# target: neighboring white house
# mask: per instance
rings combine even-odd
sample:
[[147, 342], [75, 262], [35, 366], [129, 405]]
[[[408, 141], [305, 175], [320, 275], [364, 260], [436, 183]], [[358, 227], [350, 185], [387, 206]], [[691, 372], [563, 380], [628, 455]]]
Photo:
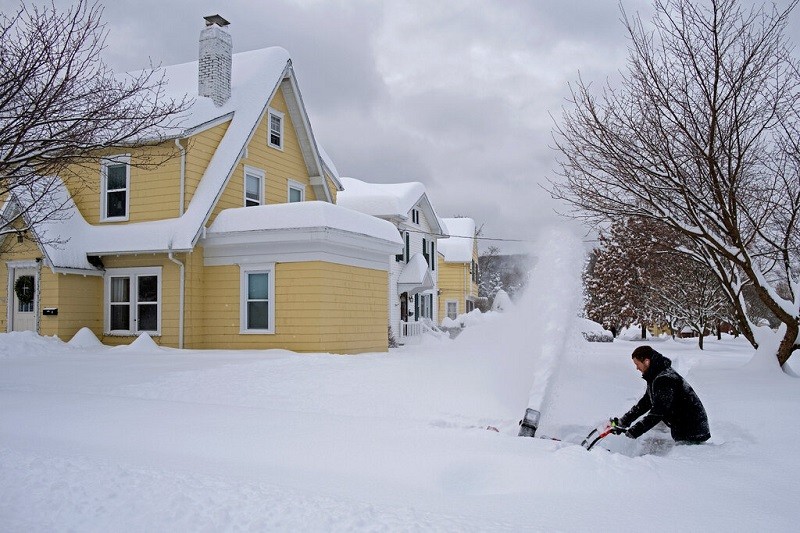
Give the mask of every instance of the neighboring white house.
[[386, 184], [374, 184], [351, 178], [340, 178], [343, 189], [337, 196], [338, 205], [392, 222], [397, 228], [404, 243], [404, 252], [390, 257], [389, 310], [389, 327], [396, 338], [401, 344], [421, 335], [425, 323], [437, 324], [439, 303], [438, 282], [438, 239], [447, 238], [446, 226], [436, 213], [427, 195], [424, 184], [417, 182]]

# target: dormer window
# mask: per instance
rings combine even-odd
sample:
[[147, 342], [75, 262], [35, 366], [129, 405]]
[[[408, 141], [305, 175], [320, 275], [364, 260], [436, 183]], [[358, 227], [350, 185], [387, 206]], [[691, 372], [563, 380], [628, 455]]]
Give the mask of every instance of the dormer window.
[[101, 186], [102, 190], [101, 203], [101, 220], [106, 221], [121, 221], [128, 220], [129, 214], [130, 182], [130, 155], [120, 155], [101, 159]]
[[269, 108], [268, 115], [268, 144], [272, 147], [283, 150], [283, 130], [284, 132], [283, 124], [284, 114], [278, 111]]
[[419, 210], [415, 209], [412, 209], [412, 223], [417, 224], [419, 224], [420, 219], [420, 215]]

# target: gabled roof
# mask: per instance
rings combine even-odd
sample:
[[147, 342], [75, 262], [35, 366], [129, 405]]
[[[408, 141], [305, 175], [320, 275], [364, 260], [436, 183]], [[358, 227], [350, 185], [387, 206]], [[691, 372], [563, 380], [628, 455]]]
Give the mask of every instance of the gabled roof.
[[341, 182], [343, 189], [337, 196], [337, 204], [364, 213], [396, 222], [401, 222], [407, 220], [410, 212], [415, 206], [419, 205], [430, 224], [433, 233], [442, 236], [446, 235], [446, 227], [436, 213], [427, 195], [425, 187], [421, 182], [412, 182], [385, 184], [368, 183], [354, 178], [342, 177]]
[[[87, 255], [108, 255], [153, 252], [174, 252], [191, 251], [200, 237], [216, 204], [269, 103], [278, 90], [282, 90], [300, 141], [302, 153], [318, 198], [332, 201], [326, 175], [338, 190], [341, 186], [334, 164], [316, 143], [298, 87], [288, 52], [278, 46], [233, 55], [231, 98], [221, 106], [215, 106], [210, 98], [196, 97], [178, 128], [162, 133], [175, 138], [190, 136], [209, 127], [230, 120], [229, 125], [209, 163], [185, 212], [179, 217], [156, 221], [92, 226], [81, 216], [62, 183], [55, 188], [54, 194], [63, 196], [65, 210], [60, 220], [42, 224], [36, 230], [41, 243], [70, 240], [68, 245], [42, 245], [53, 269], [70, 270], [97, 270], [85, 260]], [[163, 68], [167, 95], [177, 99], [197, 93], [198, 61]], [[18, 195], [15, 200], [25, 205], [29, 199]]]
[[470, 218], [445, 218], [444, 222], [449, 232], [450, 238], [439, 241], [439, 252], [442, 253], [446, 262], [470, 263], [473, 259], [474, 238], [476, 227], [474, 220]]

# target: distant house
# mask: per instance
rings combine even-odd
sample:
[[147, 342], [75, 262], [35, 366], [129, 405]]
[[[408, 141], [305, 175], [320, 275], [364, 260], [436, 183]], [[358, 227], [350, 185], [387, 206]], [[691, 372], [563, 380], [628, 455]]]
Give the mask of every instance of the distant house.
[[450, 237], [442, 241], [439, 247], [443, 260], [441, 264], [439, 275], [440, 303], [439, 316], [453, 319], [458, 315], [472, 311], [478, 298], [478, 248], [476, 235], [476, 226], [474, 220], [470, 218], [445, 218], [444, 223], [448, 230]]
[[438, 242], [447, 236], [445, 226], [437, 215], [427, 195], [424, 185], [418, 182], [383, 184], [368, 183], [357, 179], [344, 177], [340, 180], [343, 187], [337, 198], [338, 205], [388, 221], [394, 225], [404, 245], [401, 252], [391, 257], [389, 292], [389, 327], [400, 343], [419, 337], [426, 319], [433, 324], [439, 323], [438, 264]]
[[[296, 351], [350, 353], [387, 350], [389, 255], [400, 252], [404, 245], [393, 224], [334, 205], [341, 186], [335, 167], [318, 143], [312, 131], [289, 54], [282, 48], [267, 48], [233, 55], [226, 20], [209, 16], [201, 33], [199, 61], [164, 68], [171, 96], [197, 95], [181, 129], [167, 133], [167, 140], [153, 146], [130, 146], [97, 154], [96, 166], [75, 169], [89, 186], [78, 190], [56, 176], [54, 200], [65, 203], [69, 217], [36, 227], [37, 244], [25, 237], [0, 263], [0, 273], [8, 280], [0, 294], [8, 304], [0, 308], [0, 323], [7, 331], [30, 330], [67, 339], [86, 325], [106, 344], [128, 343], [143, 332], [165, 346], [199, 348], [283, 348]], [[30, 205], [24, 196], [6, 199], [6, 212]], [[155, 154], [168, 160], [156, 168], [142, 164]]]

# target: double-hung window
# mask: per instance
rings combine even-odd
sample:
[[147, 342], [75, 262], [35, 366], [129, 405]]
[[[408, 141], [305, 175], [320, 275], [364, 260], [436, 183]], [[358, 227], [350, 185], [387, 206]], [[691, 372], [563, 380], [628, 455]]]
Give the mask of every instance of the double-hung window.
[[304, 185], [298, 182], [289, 179], [288, 186], [288, 202], [303, 202], [305, 199], [305, 189]]
[[242, 267], [241, 276], [240, 333], [274, 333], [274, 264]]
[[284, 124], [284, 114], [273, 109], [268, 109], [268, 126], [267, 137], [269, 146], [271, 146], [283, 150]]
[[105, 221], [121, 221], [128, 220], [129, 214], [130, 184], [130, 155], [119, 155], [102, 159], [101, 164], [101, 219]]
[[262, 170], [247, 166], [245, 166], [244, 179], [244, 205], [247, 207], [252, 206], [256, 206], [264, 204], [264, 178], [265, 174]]
[[105, 277], [105, 331], [110, 334], [128, 335], [146, 332], [156, 335], [160, 335], [161, 313], [161, 267], [131, 269], [107, 269]]

